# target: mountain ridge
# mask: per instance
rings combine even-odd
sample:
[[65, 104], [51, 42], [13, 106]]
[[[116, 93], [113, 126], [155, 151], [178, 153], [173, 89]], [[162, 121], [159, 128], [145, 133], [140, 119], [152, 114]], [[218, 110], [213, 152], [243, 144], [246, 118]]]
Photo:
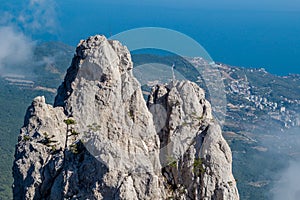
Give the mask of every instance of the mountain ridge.
[[[235, 106], [229, 109], [231, 117], [226, 118], [228, 125], [223, 126], [223, 133], [230, 145], [233, 151], [233, 171], [235, 176], [238, 180], [239, 191], [242, 199], [270, 199], [267, 191], [272, 190], [271, 185], [276, 184], [276, 175], [278, 171], [285, 167], [288, 159], [293, 158], [297, 155], [298, 147], [293, 145], [293, 152], [285, 151], [286, 147], [286, 143], [280, 144], [288, 139], [279, 139], [276, 138], [289, 136], [282, 134], [293, 128], [284, 127], [290, 118], [294, 119], [293, 115], [285, 113], [288, 117], [283, 119], [283, 123], [274, 123], [274, 129], [283, 130], [279, 133], [269, 133], [265, 135], [270, 129], [265, 130], [265, 123], [248, 126], [251, 119], [247, 120], [242, 120], [243, 117], [248, 119], [248, 116], [242, 113], [248, 113]], [[48, 65], [40, 63], [42, 65], [30, 65], [30, 66], [39, 68], [39, 75], [41, 78], [36, 81], [36, 74], [24, 77], [28, 80], [34, 81], [34, 87], [24, 87], [15, 85], [1, 77], [1, 84], [3, 95], [1, 106], [2, 105], [1, 124], [2, 129], [0, 142], [6, 142], [0, 146], [8, 150], [4, 152], [0, 149], [3, 160], [1, 169], [7, 169], [1, 171], [1, 188], [0, 195], [2, 199], [8, 199], [12, 198], [10, 194], [10, 186], [12, 183], [10, 176], [10, 165], [6, 164], [12, 162], [14, 141], [17, 140], [18, 127], [22, 126], [23, 112], [18, 112], [21, 110], [25, 111], [27, 106], [36, 95], [46, 95], [47, 102], [53, 102], [54, 98], [53, 94], [46, 91], [38, 90], [33, 90], [36, 86], [56, 88], [64, 75], [64, 72], [69, 65], [69, 61], [73, 55], [73, 49], [71, 46], [66, 53], [68, 53], [62, 62], [57, 59], [52, 60], [53, 64], [60, 69], [61, 74], [55, 74], [57, 81], [49, 82], [49, 84], [44, 83], [51, 72], [46, 69]], [[270, 75], [278, 78], [282, 82], [290, 88], [289, 90], [283, 89], [283, 95], [290, 100], [289, 93], [290, 89], [297, 88], [297, 82], [293, 82], [294, 79], [299, 82], [299, 75], [284, 76]], [[248, 80], [251, 84], [258, 79], [264, 80], [263, 76], [259, 74], [263, 72], [259, 68], [253, 69], [234, 67], [226, 65], [228, 70], [233, 69], [237, 71], [233, 74], [238, 74], [243, 79], [245, 72], [252, 72], [255, 79]], [[247, 105], [247, 101], [243, 100], [243, 93], [227, 93], [233, 96], [227, 100], [229, 103]], [[135, 66], [140, 64], [142, 59], [146, 62], [153, 59], [162, 61], [163, 57], [150, 59], [141, 57], [138, 60], [136, 55], [132, 55]], [[262, 121], [268, 122], [269, 119], [264, 117], [269, 115], [263, 108], [262, 112], [254, 114]], [[264, 139], [272, 140], [275, 146], [265, 145]], [[279, 147], [283, 147], [280, 154], [275, 154], [271, 148], [277, 149]], [[285, 108], [295, 110], [297, 104], [291, 103]], [[251, 186], [264, 180], [266, 184], [259, 187]], [[232, 117], [238, 120], [239, 127], [233, 126]], [[45, 57], [50, 56], [47, 51], [41, 51], [40, 56]], [[169, 61], [164, 61], [168, 66], [172, 66], [173, 60]], [[275, 166], [266, 173], [266, 166]], [[263, 165], [259, 168], [253, 164], [259, 162]], [[278, 89], [274, 86], [270, 84], [270, 88], [275, 91]], [[226, 83], [226, 79], [224, 79], [226, 86], [230, 87], [230, 82]], [[279, 99], [278, 102], [283, 100], [285, 104], [289, 102], [284, 99]], [[60, 49], [55, 48], [53, 52], [60, 51]], [[281, 162], [278, 158], [286, 158]], [[56, 45], [48, 45], [51, 48]], [[9, 97], [9, 101], [4, 100]], [[243, 170], [247, 166], [247, 171]], [[260, 88], [259, 83], [256, 87]], [[37, 57], [37, 61], [41, 59]], [[295, 137], [292, 141], [296, 141]], [[17, 107], [12, 105], [18, 105]], [[273, 152], [272, 154], [267, 152]]]
[[[239, 199], [236, 182], [232, 174], [231, 165], [232, 161], [230, 148], [222, 136], [220, 127], [212, 117], [210, 103], [204, 99], [204, 91], [195, 84], [189, 81], [175, 82], [164, 89], [162, 85], [158, 90], [153, 90], [152, 101], [148, 103], [149, 111], [143, 98], [140, 84], [132, 74], [133, 65], [129, 51], [117, 41], [107, 40], [104, 36], [96, 35], [80, 42], [77, 48], [75, 56], [62, 84], [59, 89], [53, 106], [46, 104], [44, 97], [36, 97], [27, 111], [16, 148], [14, 165], [13, 169], [14, 179], [13, 191], [15, 200], [25, 198], [34, 199], [84, 199], [88, 198], [103, 199], [163, 199], [167, 198], [186, 199]], [[156, 119], [161, 118], [161, 113], [165, 113], [168, 117], [165, 123], [157, 123]], [[165, 144], [165, 148], [160, 148], [161, 141]], [[165, 131], [160, 134], [158, 127]], [[150, 112], [154, 106], [156, 112]]]

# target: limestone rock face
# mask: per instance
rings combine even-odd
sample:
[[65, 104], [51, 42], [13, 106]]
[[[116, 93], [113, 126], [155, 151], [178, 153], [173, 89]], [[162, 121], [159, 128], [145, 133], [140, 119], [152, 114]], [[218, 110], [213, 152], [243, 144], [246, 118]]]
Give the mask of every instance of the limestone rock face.
[[132, 63], [129, 51], [117, 41], [109, 41], [104, 36], [96, 35], [80, 42], [64, 80], [59, 89], [53, 106], [46, 104], [44, 97], [36, 97], [27, 111], [16, 149], [13, 169], [14, 183], [13, 187], [14, 199], [164, 199], [172, 197], [178, 199], [239, 199], [234, 178], [231, 172], [231, 152], [229, 147], [222, 136], [220, 127], [213, 120], [210, 104], [205, 98], [204, 91], [195, 84], [187, 81], [181, 82], [173, 82], [166, 86], [156, 86], [149, 97], [148, 108], [143, 98], [141, 88], [139, 83], [132, 74]]
[[229, 200], [239, 199], [236, 182], [232, 174], [232, 161], [231, 150], [222, 135], [220, 127], [213, 119], [211, 105], [205, 98], [205, 92], [194, 83], [187, 81], [178, 82], [174, 81], [166, 86], [156, 86], [152, 91], [148, 101], [148, 106], [153, 115], [154, 122], [161, 142], [160, 157], [163, 169], [163, 174], [171, 188], [168, 192], [171, 197], [175, 197], [179, 199], [231, 199]]
[[[155, 131], [151, 114], [148, 110], [138, 82], [132, 75], [132, 64], [129, 51], [117, 41], [109, 41], [103, 36], [95, 36], [79, 43], [74, 58], [63, 83], [59, 88], [55, 101], [55, 107], [45, 104], [44, 97], [37, 97], [27, 112], [25, 122], [16, 151], [14, 169], [14, 196], [21, 199], [25, 197], [35, 199], [46, 198], [51, 199], [74, 198], [84, 199], [88, 198], [105, 199], [164, 199], [164, 193], [160, 174], [159, 149], [159, 139]], [[64, 121], [69, 118], [73, 119], [75, 123], [69, 124], [69, 128]]]

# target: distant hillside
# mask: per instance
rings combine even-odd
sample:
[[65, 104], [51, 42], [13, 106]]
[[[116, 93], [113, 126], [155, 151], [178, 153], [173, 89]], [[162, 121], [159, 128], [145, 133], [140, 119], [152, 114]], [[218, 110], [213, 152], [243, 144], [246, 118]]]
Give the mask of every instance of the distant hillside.
[[[292, 148], [287, 146], [288, 138], [298, 139], [294, 130], [299, 129], [300, 97], [300, 75], [292, 75], [281, 77], [270, 74], [263, 69], [253, 69], [234, 67], [222, 64], [217, 64], [217, 68], [221, 72], [224, 83], [227, 102], [226, 120], [223, 128], [225, 136], [233, 151], [233, 172], [238, 181], [238, 186], [241, 198], [254, 200], [261, 199], [271, 199], [269, 192], [278, 179], [278, 172], [287, 165], [287, 160], [299, 158], [300, 153], [300, 146], [291, 142]], [[57, 87], [61, 84], [66, 70], [69, 66], [75, 48], [59, 43], [43, 43], [36, 48], [35, 57], [32, 63], [27, 64], [26, 73], [16, 73], [12, 71], [1, 75], [0, 82], [1, 93], [0, 98], [1, 105], [0, 122], [0, 153], [1, 157], [0, 168], [0, 199], [11, 199], [11, 187], [12, 182], [11, 171], [14, 145], [16, 144], [19, 131], [17, 127], [21, 127], [26, 109], [30, 104], [33, 98], [38, 95], [45, 95], [47, 99], [53, 99]], [[175, 63], [177, 74], [181, 74], [183, 78], [198, 82], [200, 86], [207, 90], [204, 83], [205, 77], [201, 77], [195, 68], [183, 58], [165, 55], [161, 56], [155, 55], [133, 54], [134, 67], [140, 67], [147, 63], [159, 63], [170, 68], [161, 69], [156, 77], [164, 76], [168, 79], [172, 79], [171, 66]], [[146, 99], [149, 92], [149, 86], [156, 81], [140, 80], [144, 77], [149, 78], [149, 75], [142, 74], [138, 80], [143, 83], [142, 88]], [[142, 69], [141, 73], [147, 73]]]
[[[140, 82], [144, 83], [143, 88], [145, 95], [150, 91], [150, 87], [153, 83], [152, 79], [153, 75], [147, 74], [152, 72], [148, 72], [147, 67], [151, 68], [163, 66], [165, 67], [164, 73], [160, 71], [155, 75], [161, 79], [157, 82], [168, 82], [172, 77], [172, 71], [171, 66], [175, 65], [175, 70], [183, 76], [179, 78], [189, 79], [196, 82], [209, 93], [208, 89], [205, 84], [207, 78], [202, 74], [208, 74], [212, 76], [210, 79], [218, 78], [214, 72], [215, 69], [220, 73], [223, 80], [227, 103], [226, 107], [225, 122], [223, 127], [224, 135], [232, 148], [234, 161], [233, 164], [233, 172], [238, 181], [238, 186], [241, 199], [261, 200], [272, 199], [270, 192], [279, 179], [279, 174], [288, 164], [289, 160], [296, 160], [300, 158], [300, 135], [298, 136], [300, 125], [300, 75], [278, 76], [268, 73], [263, 68], [254, 69], [229, 66], [218, 62], [210, 71], [203, 71], [203, 66], [206, 62], [198, 58], [196, 63], [186, 61], [192, 59], [171, 55], [166, 56], [137, 54], [133, 56], [133, 61], [138, 68], [136, 77], [140, 78]], [[221, 112], [217, 107], [213, 107], [215, 113]], [[219, 85], [215, 85], [211, 87], [218, 89]], [[146, 64], [152, 62], [152, 66]]]
[[14, 147], [17, 141], [17, 137], [19, 133], [19, 129], [23, 124], [24, 116], [27, 108], [31, 103], [33, 98], [39, 95], [44, 95], [49, 100], [53, 102], [56, 89], [61, 82], [66, 69], [70, 64], [70, 59], [73, 55], [74, 48], [60, 43], [51, 42], [39, 45], [35, 50], [35, 56], [33, 61], [25, 66], [20, 66], [21, 69], [16, 72], [12, 70], [0, 75], [0, 111], [0, 155], [1, 159], [0, 166], [0, 199], [12, 199], [12, 193], [11, 189], [12, 181], [12, 166], [14, 151]]

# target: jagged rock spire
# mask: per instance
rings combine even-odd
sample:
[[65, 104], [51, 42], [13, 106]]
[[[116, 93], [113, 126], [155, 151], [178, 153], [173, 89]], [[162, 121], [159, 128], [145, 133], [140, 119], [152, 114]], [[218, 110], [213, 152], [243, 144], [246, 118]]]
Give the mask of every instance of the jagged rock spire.
[[[231, 151], [222, 136], [220, 128], [213, 120], [209, 102], [205, 100], [204, 91], [195, 84], [190, 82], [179, 82], [173, 81], [169, 86], [158, 86], [154, 88], [148, 103], [149, 109], [144, 101], [140, 85], [131, 73], [133, 65], [128, 49], [117, 41], [111, 41], [100, 35], [96, 35], [80, 42], [64, 80], [59, 89], [53, 106], [46, 104], [44, 97], [37, 97], [28, 109], [16, 149], [13, 171], [14, 177], [14, 199], [164, 199], [168, 198], [193, 199], [238, 199], [236, 185], [231, 172]], [[176, 166], [169, 166], [170, 162], [165, 162], [167, 155], [176, 158]], [[199, 120], [194, 124], [192, 115], [198, 116]], [[161, 122], [161, 114], [167, 117]], [[188, 126], [184, 127], [187, 122]]]

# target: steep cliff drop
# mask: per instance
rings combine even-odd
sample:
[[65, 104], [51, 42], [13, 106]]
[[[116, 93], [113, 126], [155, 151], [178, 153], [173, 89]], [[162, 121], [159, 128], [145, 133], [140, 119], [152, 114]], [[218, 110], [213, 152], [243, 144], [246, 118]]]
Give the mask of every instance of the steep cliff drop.
[[[46, 104], [44, 97], [36, 97], [27, 111], [16, 148], [13, 169], [14, 182], [13, 189], [14, 199], [200, 199], [235, 200], [239, 198], [235, 180], [232, 175], [231, 168], [232, 161], [230, 148], [222, 136], [220, 128], [213, 118], [209, 102], [205, 98], [204, 91], [195, 84], [189, 81], [173, 82], [168, 85], [154, 87], [147, 104], [143, 98], [139, 83], [132, 74], [132, 63], [129, 51], [117, 41], [109, 41], [103, 36], [97, 35], [80, 42], [77, 48], [76, 53], [56, 96], [54, 106]], [[165, 118], [160, 118], [163, 111]]]

